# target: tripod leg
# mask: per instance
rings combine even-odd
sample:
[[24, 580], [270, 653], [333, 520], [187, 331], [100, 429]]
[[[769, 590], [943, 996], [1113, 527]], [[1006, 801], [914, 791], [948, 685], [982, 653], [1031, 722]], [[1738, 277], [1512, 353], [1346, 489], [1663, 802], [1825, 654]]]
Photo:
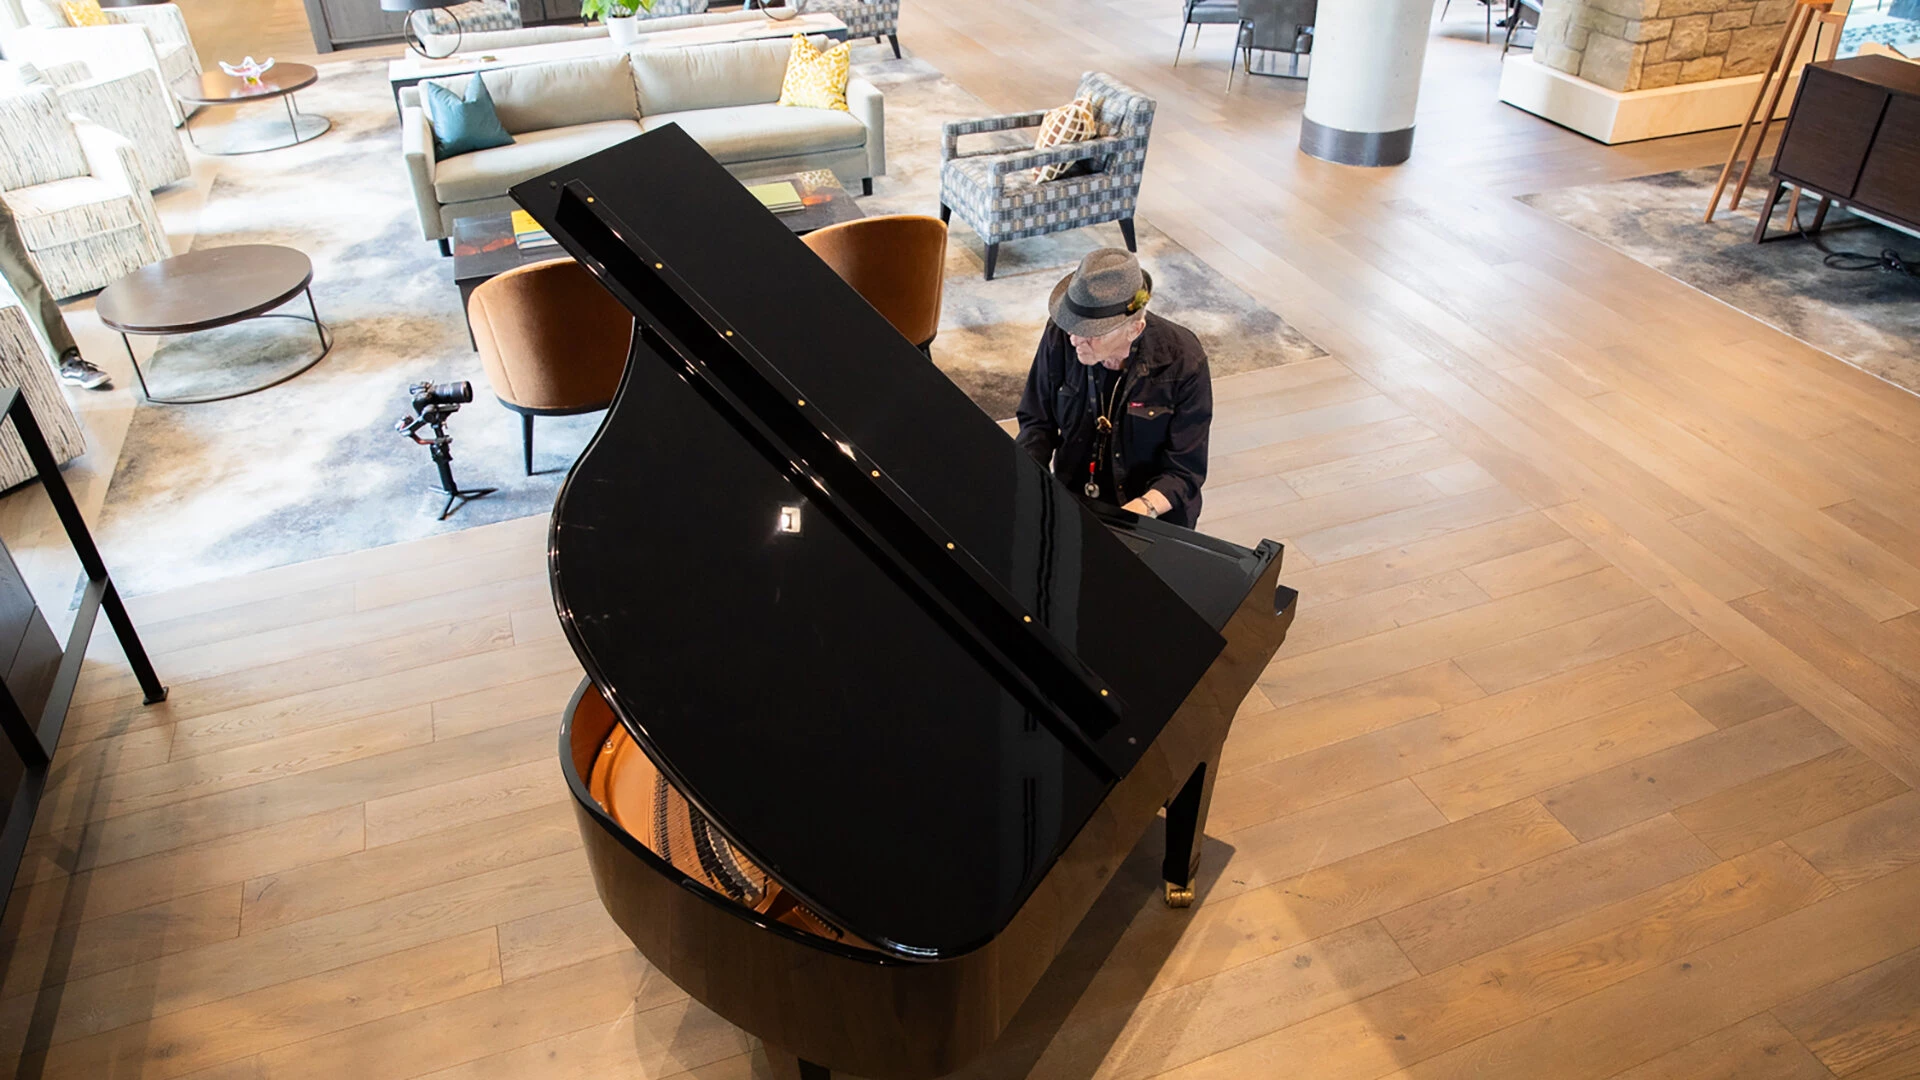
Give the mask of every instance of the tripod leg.
[[1778, 103], [1790, 75], [1792, 64], [1798, 56], [1807, 30], [1814, 20], [1812, 6], [1801, 4], [1795, 8], [1794, 19], [1789, 26], [1791, 41], [1784, 50], [1781, 69], [1778, 73], [1778, 81], [1772, 86], [1761, 114], [1759, 132], [1754, 144], [1752, 155], [1747, 161], [1735, 186], [1728, 204], [1728, 210], [1737, 210], [1751, 174], [1761, 154]]
[[1737, 136], [1734, 146], [1713, 190], [1704, 219], [1704, 223], [1711, 223], [1718, 209], [1720, 200], [1736, 166], [1741, 157], [1750, 131], [1760, 112], [1761, 103], [1765, 100], [1769, 84], [1774, 72], [1779, 69], [1786, 46], [1787, 34], [1784, 30], [1763, 82], [1756, 89], [1756, 98]]

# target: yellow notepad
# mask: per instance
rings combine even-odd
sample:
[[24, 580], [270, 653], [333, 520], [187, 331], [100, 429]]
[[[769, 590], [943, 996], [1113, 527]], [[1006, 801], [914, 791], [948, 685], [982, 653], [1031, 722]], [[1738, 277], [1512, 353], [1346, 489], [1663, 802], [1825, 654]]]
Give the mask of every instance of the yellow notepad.
[[776, 212], [801, 209], [804, 205], [796, 188], [791, 182], [784, 181], [774, 183], [751, 186], [746, 189], [757, 198], [767, 208]]
[[544, 228], [526, 210], [513, 210], [511, 216], [512, 230], [516, 237], [533, 233], [545, 232]]

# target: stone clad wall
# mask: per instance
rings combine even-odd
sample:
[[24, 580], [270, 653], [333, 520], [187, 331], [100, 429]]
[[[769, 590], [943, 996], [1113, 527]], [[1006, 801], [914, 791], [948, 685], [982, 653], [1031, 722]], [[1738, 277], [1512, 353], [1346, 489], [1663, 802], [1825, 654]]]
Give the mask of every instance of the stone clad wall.
[[1534, 55], [1537, 61], [1615, 91], [1650, 89], [1763, 72], [1774, 54], [1795, 0], [1544, 0]]

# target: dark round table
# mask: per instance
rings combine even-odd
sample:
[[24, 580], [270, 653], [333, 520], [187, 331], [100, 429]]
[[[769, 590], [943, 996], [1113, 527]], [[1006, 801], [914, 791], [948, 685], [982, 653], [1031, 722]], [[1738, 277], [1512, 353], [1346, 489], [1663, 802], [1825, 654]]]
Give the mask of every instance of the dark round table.
[[[309, 257], [295, 249], [273, 245], [239, 245], [198, 250], [145, 266], [108, 285], [97, 297], [94, 309], [104, 325], [120, 333], [147, 400], [167, 404], [193, 404], [231, 399], [277, 386], [312, 368], [331, 351], [332, 339], [318, 316], [311, 291], [312, 267]], [[151, 394], [130, 341], [130, 335], [170, 335], [211, 329], [254, 318], [285, 318], [312, 322], [320, 341], [319, 352], [300, 366], [268, 382], [232, 393], [188, 398], [156, 398]], [[273, 309], [305, 293], [312, 319], [294, 314], [270, 314]]]
[[202, 142], [191, 124], [187, 125], [188, 134], [195, 147], [207, 153], [224, 156], [253, 153], [293, 146], [318, 137], [330, 129], [330, 121], [325, 117], [299, 112], [293, 94], [318, 82], [319, 74], [313, 66], [298, 63], [276, 62], [274, 66], [262, 74], [259, 83], [250, 83], [215, 68], [196, 76], [185, 77], [173, 83], [172, 92], [182, 104], [192, 107], [246, 104], [278, 97], [285, 103], [291, 137], [261, 138], [256, 134], [251, 137], [228, 138], [212, 144]]

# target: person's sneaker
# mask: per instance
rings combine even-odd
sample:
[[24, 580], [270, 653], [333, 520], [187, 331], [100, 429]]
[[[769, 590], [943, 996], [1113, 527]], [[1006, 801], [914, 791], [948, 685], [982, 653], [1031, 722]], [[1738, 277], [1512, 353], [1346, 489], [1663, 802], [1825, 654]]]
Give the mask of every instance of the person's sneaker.
[[103, 370], [81, 358], [76, 351], [63, 355], [59, 362], [59, 378], [64, 382], [92, 390], [109, 388], [110, 376]]

